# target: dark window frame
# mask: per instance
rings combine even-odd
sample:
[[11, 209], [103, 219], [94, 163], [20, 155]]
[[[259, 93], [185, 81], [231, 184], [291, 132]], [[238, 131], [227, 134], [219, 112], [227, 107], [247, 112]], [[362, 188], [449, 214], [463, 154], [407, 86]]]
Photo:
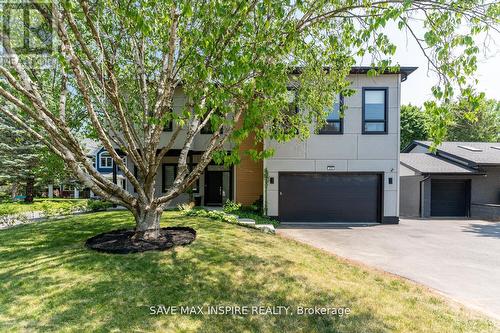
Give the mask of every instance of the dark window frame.
[[[207, 122], [204, 127], [202, 127], [199, 133], [205, 135], [213, 135], [215, 132], [212, 126], [211, 117]], [[219, 133], [222, 134], [223, 134], [223, 128], [220, 128]], [[209, 114], [211, 112], [211, 108], [208, 108], [207, 114]], [[217, 111], [217, 108], [214, 110]]]
[[167, 166], [173, 166], [174, 168], [174, 180], [177, 176], [177, 164], [175, 163], [163, 163], [162, 166], [162, 193], [164, 193], [167, 191], [166, 184], [166, 175], [165, 170]]
[[210, 120], [205, 124], [206, 125], [202, 127], [200, 131], [200, 134], [209, 135], [214, 134], [214, 130], [213, 132], [211, 121]]
[[[362, 90], [362, 134], [377, 135], [383, 135], [388, 134], [388, 106], [389, 100], [388, 87], [363, 87]], [[365, 120], [365, 91], [384, 91], [384, 119], [379, 119], [373, 120], [375, 119]], [[384, 122], [384, 131], [369, 131], [365, 130], [365, 124], [370, 123], [381, 123]]]
[[173, 130], [173, 121], [171, 120], [166, 124], [164, 125], [163, 130], [165, 132], [172, 132]]
[[[339, 130], [326, 129], [326, 126], [319, 130], [318, 134], [323, 135], [342, 135], [344, 130], [344, 117], [343, 117], [339, 115], [339, 119], [340, 120], [328, 120], [327, 118], [326, 122], [329, 124], [334, 123], [339, 123]], [[339, 114], [341, 113], [342, 108], [344, 104], [344, 96], [341, 94], [339, 94]]]

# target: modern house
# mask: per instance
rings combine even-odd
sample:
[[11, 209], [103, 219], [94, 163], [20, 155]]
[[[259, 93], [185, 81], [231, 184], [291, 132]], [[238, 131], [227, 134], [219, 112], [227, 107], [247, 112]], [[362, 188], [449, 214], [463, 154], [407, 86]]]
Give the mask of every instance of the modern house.
[[400, 216], [429, 217], [469, 217], [487, 219], [500, 220], [500, 143], [478, 142], [443, 142], [434, 154], [429, 151], [432, 142], [424, 141], [415, 141], [407, 147], [401, 155], [401, 177]]
[[[398, 72], [389, 72], [376, 76], [368, 76], [369, 67], [354, 67], [349, 77], [354, 94], [348, 97], [339, 96], [329, 115], [325, 127], [318, 133], [311, 132], [311, 136], [305, 141], [296, 140], [285, 143], [279, 143], [269, 140], [264, 142], [262, 146], [275, 149], [274, 157], [256, 163], [243, 153], [241, 163], [232, 167], [210, 164], [191, 191], [180, 196], [171, 202], [171, 206], [195, 198], [202, 205], [221, 205], [228, 199], [249, 205], [263, 197], [266, 213], [285, 222], [380, 223], [398, 223], [399, 209], [399, 182], [400, 102], [401, 84], [417, 68], [413, 67], [401, 67]], [[175, 179], [178, 156], [183, 143], [182, 132], [164, 160], [156, 179], [157, 193], [165, 192]], [[210, 137], [210, 131], [204, 130], [195, 137], [192, 149], [189, 154], [190, 166], [196, 165]], [[112, 161], [106, 160], [106, 153], [101, 150], [96, 152], [96, 166], [102, 172], [113, 172]], [[174, 112], [180, 112], [186, 103], [186, 98], [180, 89], [175, 92], [173, 103]], [[159, 145], [165, 145], [171, 135], [173, 127], [166, 127]], [[253, 138], [249, 138], [239, 148], [243, 150], [254, 147]], [[346, 108], [344, 116], [339, 115], [340, 103], [344, 104]], [[125, 188], [133, 191], [132, 185], [126, 181]], [[230, 150], [230, 146], [226, 145], [225, 149]]]
[[308, 140], [304, 141], [295, 140], [284, 144], [273, 142], [265, 142], [266, 147], [272, 147], [276, 150], [273, 157], [264, 161], [264, 168], [268, 171], [269, 181], [267, 186], [266, 199], [268, 206], [268, 215], [277, 217], [284, 222], [330, 222], [399, 223], [399, 151], [400, 129], [400, 100], [401, 84], [416, 68], [400, 68], [399, 73], [371, 77], [366, 74], [366, 68], [354, 68], [349, 78], [356, 92], [353, 96], [337, 99], [347, 106], [344, 118], [339, 117], [337, 105], [327, 119], [328, 125], [317, 134], [312, 134]]

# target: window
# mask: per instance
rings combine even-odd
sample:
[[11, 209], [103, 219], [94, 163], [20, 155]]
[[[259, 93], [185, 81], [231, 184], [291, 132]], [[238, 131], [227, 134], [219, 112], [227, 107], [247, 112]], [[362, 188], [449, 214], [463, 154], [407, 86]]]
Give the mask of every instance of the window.
[[[214, 134], [214, 124], [212, 123], [212, 119], [215, 119], [213, 118], [212, 117], [200, 131], [201, 134]], [[220, 116], [220, 113], [218, 109], [215, 109], [215, 114], [219, 114]], [[211, 108], [209, 107], [208, 106], [207, 114], [211, 112]], [[220, 134], [224, 133], [223, 132], [223, 128], [220, 129]], [[216, 128], [219, 127], [220, 124], [217, 125]]]
[[362, 130], [363, 134], [387, 134], [387, 99], [388, 92], [387, 88], [363, 88], [363, 119]]
[[211, 121], [208, 121], [206, 125], [201, 129], [200, 133], [203, 134], [212, 134], [215, 132], [212, 130], [212, 126]]
[[112, 168], [113, 164], [113, 161], [109, 154], [105, 153], [102, 153], [100, 157], [100, 167], [103, 168]]
[[[199, 193], [199, 186], [200, 182], [199, 178], [193, 183], [194, 184], [190, 187], [193, 193]], [[190, 172], [193, 171], [197, 164], [191, 164], [189, 170], [190, 168]]]
[[297, 91], [292, 88], [288, 88], [287, 95], [287, 100], [288, 104], [284, 110], [280, 113], [279, 117], [274, 120], [273, 126], [275, 130], [281, 133], [286, 134], [295, 134], [299, 133], [298, 121], [299, 107], [296, 101]]
[[171, 132], [173, 129], [173, 122], [171, 120], [166, 124], [164, 126], [163, 131], [167, 132]]
[[175, 164], [163, 164], [162, 169], [162, 192], [165, 192], [164, 193], [172, 186], [175, 179], [177, 175], [177, 165]]
[[321, 134], [343, 134], [343, 119], [340, 113], [340, 109], [343, 104], [343, 95], [338, 95], [334, 102], [333, 108], [332, 108], [330, 113], [327, 115], [326, 124], [319, 132]]

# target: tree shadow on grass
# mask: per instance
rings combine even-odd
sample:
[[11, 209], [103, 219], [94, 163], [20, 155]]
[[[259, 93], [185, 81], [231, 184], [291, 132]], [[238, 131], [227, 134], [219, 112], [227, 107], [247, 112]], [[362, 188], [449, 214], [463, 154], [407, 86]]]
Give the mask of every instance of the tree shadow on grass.
[[133, 226], [133, 219], [126, 213], [105, 213], [21, 227], [0, 233], [0, 282], [6, 287], [0, 296], [0, 310], [9, 321], [0, 322], [0, 328], [12, 326], [22, 330], [55, 331], [65, 330], [74, 331], [157, 331], [173, 330], [207, 332], [290, 332], [294, 331], [315, 332], [386, 332], [392, 329], [368, 307], [358, 308], [348, 316], [310, 316], [260, 315], [239, 317], [227, 315], [196, 315], [190, 316], [150, 315], [149, 307], [158, 305], [173, 306], [229, 305], [250, 306], [350, 306], [357, 301], [349, 290], [341, 288], [328, 291], [312, 286], [299, 273], [293, 274], [296, 263], [279, 254], [279, 244], [267, 235], [257, 234], [253, 231], [202, 219], [173, 219], [168, 221], [169, 225], [182, 225], [194, 227], [198, 231], [197, 239], [191, 245], [161, 252], [120, 255], [98, 253], [84, 248], [84, 242], [88, 238], [103, 231]]

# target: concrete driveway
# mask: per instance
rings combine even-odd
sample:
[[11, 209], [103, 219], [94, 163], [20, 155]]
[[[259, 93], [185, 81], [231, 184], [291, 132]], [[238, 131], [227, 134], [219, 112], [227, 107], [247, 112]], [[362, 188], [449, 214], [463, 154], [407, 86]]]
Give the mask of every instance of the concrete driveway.
[[278, 233], [333, 253], [410, 279], [430, 287], [463, 304], [500, 320], [500, 222], [490, 222], [475, 220], [403, 220], [397, 225], [351, 226], [337, 227], [321, 226], [313, 228], [306, 226], [281, 226]]

